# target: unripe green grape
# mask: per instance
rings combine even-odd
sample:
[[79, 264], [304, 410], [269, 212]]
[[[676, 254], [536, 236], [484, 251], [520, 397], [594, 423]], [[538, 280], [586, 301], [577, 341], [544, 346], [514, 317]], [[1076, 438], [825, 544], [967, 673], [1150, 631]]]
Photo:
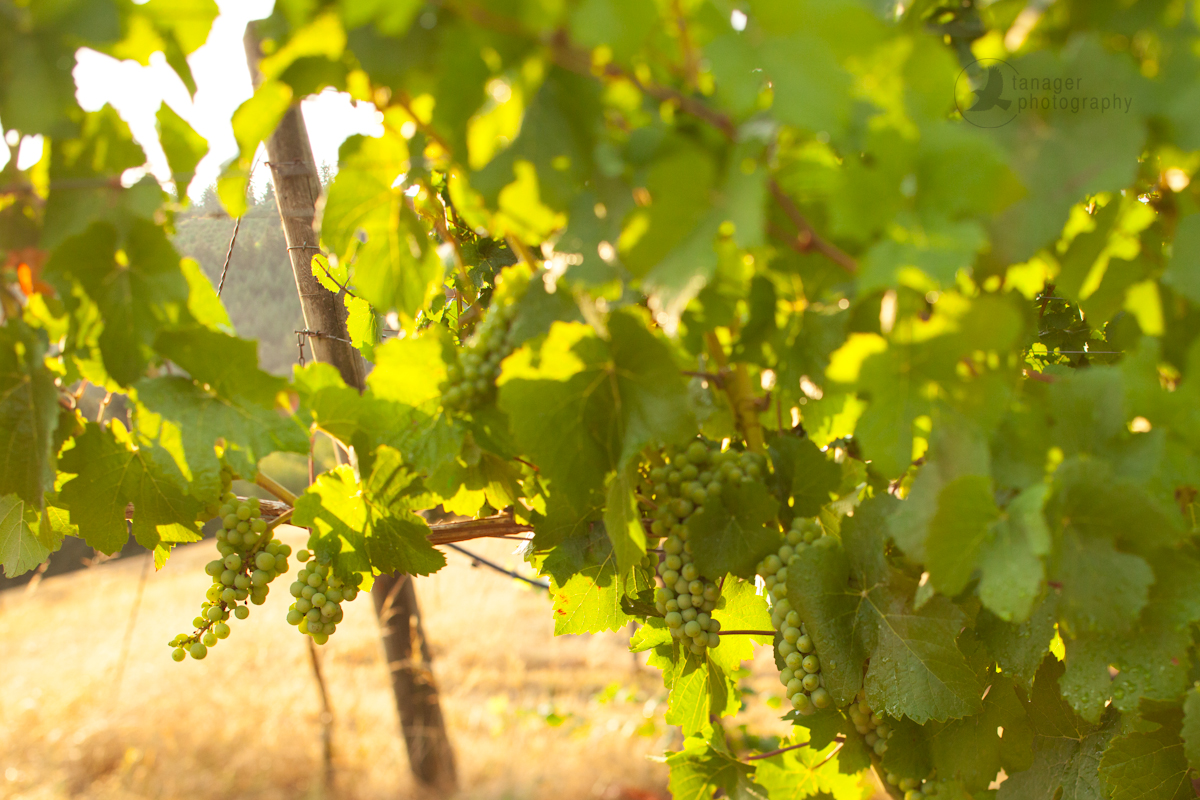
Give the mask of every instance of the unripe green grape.
[[243, 574], [237, 574], [234, 579], [234, 588], [239, 589], [249, 589], [251, 585], [251, 581], [249, 577]]
[[266, 595], [251, 595], [250, 602], [255, 605], [263, 605], [266, 600]]
[[321, 645], [325, 644], [328, 640], [328, 634], [324, 633], [315, 633], [310, 636], [316, 644]]
[[798, 653], [793, 653], [786, 655], [784, 659], [787, 667], [793, 670], [798, 670], [802, 668], [802, 661], [803, 657]]
[[679, 572], [684, 565], [679, 555], [668, 555], [662, 562], [663, 572], [665, 573], [669, 571]]
[[175, 662], [179, 662], [183, 661], [186, 657], [186, 653], [182, 647], [175, 647], [172, 652], [171, 657]]
[[[682, 569], [679, 570], [681, 577], [689, 582], [689, 589], [699, 577], [699, 572], [693, 561], [682, 565]], [[693, 594], [697, 592], [692, 591]]]
[[310, 551], [306, 549], [302, 549], [297, 552], [297, 560], [301, 562], [306, 562], [310, 559], [312, 555]]
[[194, 659], [199, 660], [204, 659], [207, 654], [207, 648], [204, 644], [197, 642], [191, 645], [189, 649], [189, 653]]
[[796, 646], [800, 653], [813, 653], [814, 647], [810, 637], [803, 633], [796, 641]]
[[[667, 601], [664, 606], [667, 612], [677, 611], [681, 611], [677, 599], [673, 598]], [[347, 596], [346, 599], [349, 600], [354, 598]]]
[[202, 643], [209, 648], [213, 647], [218, 641], [218, 637], [211, 631], [204, 634], [202, 638]]
[[777, 585], [786, 585], [787, 581], [787, 571], [786, 566], [777, 571], [775, 576]]
[[699, 613], [697, 609], [689, 607], [680, 612], [682, 619], [686, 622], [696, 620]]
[[239, 619], [245, 620], [248, 617], [250, 612], [248, 607], [244, 606], [237, 606], [234, 610], [234, 615]]
[[785, 627], [782, 632], [782, 638], [790, 643], [795, 644], [800, 637], [801, 633], [799, 629], [794, 627]]
[[218, 515], [223, 519], [228, 516], [235, 513], [236, 510], [234, 506], [228, 503], [223, 503], [218, 510]]
[[250, 524], [250, 531], [260, 534], [266, 531], [267, 525], [266, 521], [256, 517]]
[[905, 793], [916, 789], [919, 785], [920, 781], [910, 778], [902, 778], [899, 783], [898, 788]]
[[308, 585], [314, 588], [319, 588], [325, 580], [319, 573], [314, 573], [309, 575], [307, 581]]
[[811, 654], [804, 657], [802, 664], [803, 669], [810, 674], [820, 672], [820, 664], [819, 660], [815, 654]]
[[237, 515], [233, 513], [227, 515], [223, 518], [222, 523], [225, 529], [230, 530], [235, 529], [239, 521]]
[[805, 715], [811, 714], [814, 710], [812, 702], [808, 696], [801, 692], [793, 695], [790, 698], [794, 709]]
[[820, 687], [821, 678], [819, 674], [806, 673], [802, 679], [802, 683], [804, 690], [811, 693]]
[[785, 641], [781, 641], [776, 648], [778, 653], [785, 658], [789, 655], [796, 652], [795, 646]]
[[212, 606], [205, 611], [205, 616], [208, 620], [213, 621], [219, 620], [222, 614], [221, 609], [217, 606]]
[[318, 591], [318, 590], [306, 584], [302, 588], [300, 596], [307, 600], [311, 600], [311, 599]]
[[684, 610], [692, 608], [692, 602], [691, 595], [686, 593], [678, 595], [676, 602], [680, 609]]
[[235, 547], [226, 541], [222, 541], [218, 543], [217, 548], [218, 553], [223, 557], [237, 551]]
[[803, 691], [802, 681], [794, 677], [786, 684], [785, 691], [789, 698], [796, 693]]
[[209, 602], [216, 602], [220, 599], [223, 589], [221, 584], [214, 584], [207, 589], [205, 596]]
[[347, 587], [344, 591], [344, 599], [347, 601], [353, 601], [356, 597], [359, 590], [355, 587]]
[[289, 593], [294, 597], [300, 598], [304, 590], [310, 588], [306, 584], [296, 581], [289, 586]]
[[294, 626], [299, 625], [301, 621], [305, 618], [304, 614], [297, 608], [293, 608], [288, 611], [286, 619], [289, 624]]
[[325, 594], [328, 601], [337, 604], [343, 601], [344, 597], [343, 592], [337, 588], [333, 588], [328, 590]]
[[235, 602], [236, 598], [236, 591], [232, 588], [226, 588], [221, 593], [220, 598], [222, 602], [229, 603]]
[[319, 609], [313, 608], [306, 613], [306, 617], [310, 623], [317, 622], [321, 621], [321, 615]]
[[254, 587], [261, 587], [266, 585], [270, 579], [270, 574], [261, 569], [255, 569], [251, 574], [251, 582]]
[[231, 629], [225, 622], [218, 622], [213, 628], [213, 632], [218, 639], [225, 639], [230, 635]]
[[665, 585], [674, 589], [677, 583], [681, 579], [678, 571], [667, 569], [660, 573]]
[[873, 749], [876, 754], [881, 756], [885, 754], [888, 748], [887, 741], [881, 738], [876, 743], [873, 748]]
[[694, 620], [687, 622], [684, 626], [684, 633], [690, 637], [694, 637], [701, 632], [701, 628], [698, 622]]
[[292, 555], [293, 550], [290, 545], [281, 542], [279, 545], [279, 550], [278, 555], [286, 558]]
[[300, 613], [307, 613], [313, 606], [310, 601], [304, 598], [299, 598], [295, 604], [296, 608], [302, 612]]
[[320, 609], [323, 618], [327, 620], [335, 616], [339, 609], [337, 605], [332, 603], [327, 603], [320, 607]]
[[255, 566], [261, 570], [271, 570], [275, 567], [276, 557], [268, 552], [258, 552], [255, 557]]
[[243, 547], [248, 550], [254, 547], [260, 537], [252, 531], [248, 531], [241, 535]]
[[215, 560], [207, 563], [205, 569], [206, 574], [213, 577], [219, 576], [224, 571], [225, 567], [223, 561], [219, 560]]
[[233, 570], [227, 569], [220, 575], [220, 581], [223, 586], [232, 586], [236, 577], [236, 574]]
[[231, 554], [224, 559], [225, 569], [235, 571], [241, 570], [242, 562], [241, 556], [237, 554]]
[[317, 591], [310, 599], [310, 601], [314, 607], [322, 607], [327, 601], [326, 595], [325, 595]]
[[198, 616], [193, 619], [192, 623], [194, 628], [200, 628], [207, 624], [207, 619], [202, 616]]

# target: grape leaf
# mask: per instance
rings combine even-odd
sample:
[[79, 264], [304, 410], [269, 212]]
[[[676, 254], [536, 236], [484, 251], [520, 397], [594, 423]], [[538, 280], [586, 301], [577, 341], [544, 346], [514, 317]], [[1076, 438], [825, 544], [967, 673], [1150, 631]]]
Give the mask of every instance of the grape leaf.
[[664, 721], [672, 725], [679, 725], [685, 736], [700, 734], [710, 729], [712, 718], [735, 714], [740, 707], [737, 685], [708, 654], [695, 655], [676, 645], [673, 662], [669, 668], [664, 669], [664, 681], [669, 691], [668, 708]]
[[1042, 510], [1048, 488], [1043, 484], [1037, 484], [1024, 490], [1007, 505], [1000, 520], [992, 526], [989, 536], [982, 545], [978, 560], [981, 576], [978, 592], [983, 605], [1003, 620], [1021, 622], [1029, 618], [1044, 580], [1045, 567], [1041, 559], [1050, 552], [1050, 537]]
[[[717, 607], [711, 614], [720, 623], [723, 630], [772, 630], [771, 619], [764, 596], [757, 594], [754, 582], [727, 577], [723, 585]], [[773, 644], [774, 637], [765, 636], [734, 635], [721, 637], [720, 646], [709, 650], [709, 658], [723, 668], [727, 673], [731, 673], [740, 667], [742, 662], [754, 658], [755, 644], [764, 645]]]
[[582, 324], [556, 322], [537, 355], [525, 348], [505, 361], [501, 378], [499, 404], [511, 420], [513, 436], [520, 448], [531, 455], [554, 491], [563, 493], [578, 511], [603, 504], [595, 499], [604, 492], [604, 477], [609, 471], [622, 468], [648, 443], [684, 443], [695, 434], [694, 419], [687, 402], [685, 385], [666, 347], [630, 312], [613, 313], [607, 324], [611, 339], [607, 343]]
[[1061, 663], [1049, 657], [1042, 664], [1035, 679], [1031, 698], [1024, 704], [1033, 730], [1033, 763], [1029, 769], [1010, 775], [1000, 787], [996, 800], [1054, 800], [1104, 800], [1109, 796], [1099, 773], [1102, 754], [1117, 730], [1116, 718], [1110, 718], [1100, 725], [1092, 725], [1077, 717], [1059, 695], [1058, 680], [1064, 671]]
[[310, 547], [333, 558], [340, 574], [347, 578], [352, 572], [369, 572], [373, 565], [382, 572], [427, 575], [445, 566], [445, 557], [428, 542], [429, 526], [410, 510], [411, 503], [406, 501], [414, 476], [405, 469], [399, 453], [386, 447], [376, 453], [373, 471], [361, 486], [349, 466], [345, 465], [323, 475], [296, 500], [293, 523], [311, 529]]
[[103, 328], [99, 341], [105, 369], [121, 386], [129, 386], [141, 377], [150, 360], [150, 352], [160, 328], [186, 308], [189, 292], [187, 283], [180, 269], [180, 258], [161, 228], [146, 220], [134, 220], [129, 224], [126, 238], [119, 244], [117, 229], [100, 221], [67, 240], [54, 251], [45, 267], [45, 274], [60, 282], [70, 278], [78, 281], [95, 303], [103, 319]]
[[187, 195], [187, 190], [195, 174], [197, 165], [208, 151], [208, 142], [193, 130], [189, 124], [164, 102], [160, 106], [156, 116], [157, 125], [160, 141], [169, 166], [177, 197], [182, 198]]
[[1095, 630], [1127, 630], [1145, 605], [1155, 576], [1151, 568], [1141, 557], [1119, 551], [1107, 540], [1081, 536], [1070, 527], [1062, 536], [1056, 579], [1062, 586], [1059, 610], [1073, 629], [1081, 632]]
[[1057, 599], [1054, 594], [1042, 598], [1034, 607], [1028, 619], [1021, 623], [1006, 622], [984, 609], [976, 619], [976, 631], [1005, 674], [1016, 680], [1027, 690], [1031, 687], [1037, 670], [1048, 650], [1054, 637], [1057, 618]]
[[[919, 723], [967, 716], [978, 711], [982, 688], [955, 642], [965, 620], [961, 611], [946, 599], [937, 595], [917, 610], [911, 603], [917, 582], [882, 562], [882, 540], [887, 510], [895, 500], [874, 499], [863, 504], [842, 528], [845, 551], [835, 537], [825, 536], [812, 545], [798, 548], [799, 560], [788, 569], [788, 599], [805, 622], [822, 663], [826, 688], [839, 706], [849, 703], [863, 685], [871, 707], [896, 718], [906, 716]], [[860, 665], [870, 659], [865, 679], [860, 677]], [[847, 552], [855, 555], [855, 562], [847, 558]]]
[[799, 517], [815, 517], [841, 484], [841, 468], [810, 440], [780, 435], [771, 441], [770, 446], [775, 477], [781, 490], [780, 494], [792, 498], [792, 513]]
[[688, 737], [682, 750], [667, 756], [666, 762], [670, 769], [669, 789], [674, 800], [709, 800], [719, 789], [734, 800], [765, 800], [765, 793], [751, 781], [755, 768], [741, 762], [725, 751], [717, 749], [700, 737]]
[[1195, 769], [1200, 762], [1200, 689], [1194, 688], [1187, 692], [1183, 705], [1184, 715], [1181, 730], [1181, 735], [1185, 744], [1185, 754], [1190, 765]]
[[58, 422], [57, 392], [52, 374], [44, 361], [48, 347], [46, 334], [31, 329], [18, 319], [8, 319], [0, 331], [0, 454], [0, 496], [14, 493], [33, 508], [40, 508], [43, 502], [43, 493], [53, 487], [54, 479], [53, 456], [53, 441]]
[[618, 571], [611, 543], [602, 525], [592, 523], [584, 532], [568, 537], [551, 550], [542, 563], [539, 571], [550, 577], [555, 619], [555, 635], [601, 632], [618, 629], [633, 619], [621, 609], [621, 597], [652, 587], [653, 579], [640, 566], [626, 572]]
[[992, 677], [980, 714], [936, 726], [929, 735], [930, 749], [939, 779], [951, 779], [959, 781], [967, 791], [973, 792], [987, 789], [1002, 768], [1011, 775], [1029, 768], [1033, 734], [1024, 709], [1011, 682], [1002, 675]]
[[757, 761], [754, 779], [768, 794], [770, 800], [800, 800], [811, 797], [829, 797], [835, 800], [859, 800], [863, 797], [865, 780], [861, 774], [841, 774], [841, 761], [845, 747], [834, 753], [834, 745], [828, 745], [822, 748], [812, 747], [798, 748]]
[[717, 576], [729, 573], [745, 578], [753, 577], [756, 564], [779, 547], [781, 538], [774, 519], [778, 504], [764, 484], [753, 481], [724, 484], [720, 498], [710, 498], [701, 510], [688, 518], [687, 526], [695, 564], [702, 575]]
[[617, 568], [622, 572], [629, 570], [644, 558], [646, 551], [646, 532], [642, 523], [635, 492], [639, 478], [632, 466], [613, 474], [610, 480], [604, 514], [605, 527], [612, 544], [617, 561]]
[[950, 596], [958, 595], [966, 586], [977, 566], [981, 548], [989, 537], [990, 528], [999, 515], [993, 497], [991, 479], [985, 476], [967, 475], [945, 484], [939, 495], [936, 513], [930, 521], [928, 535], [925, 542], [925, 562], [934, 588]]
[[[71, 524], [79, 526], [79, 534], [90, 546], [110, 555], [116, 553], [127, 541], [130, 529], [141, 546], [152, 549], [163, 540], [158, 528], [180, 525], [189, 530], [195, 531], [195, 521], [201, 510], [200, 502], [188, 494], [186, 484], [171, 458], [161, 448], [146, 442], [136, 442], [117, 420], [108, 429], [88, 422], [85, 432], [76, 438], [74, 447], [64, 453], [59, 462], [59, 470], [76, 474], [61, 488], [60, 499], [69, 510]], [[132, 523], [128, 530], [126, 523], [126, 507], [130, 502], [134, 507]]]
[[14, 578], [39, 565], [50, 555], [50, 550], [40, 542], [28, 520], [24, 501], [14, 494], [0, 496], [0, 563], [7, 578]]
[[1112, 800], [1188, 800], [1195, 797], [1183, 741], [1180, 737], [1183, 721], [1183, 711], [1177, 705], [1143, 700], [1141, 707], [1141, 726], [1112, 739], [1100, 762], [1100, 773], [1109, 786]]

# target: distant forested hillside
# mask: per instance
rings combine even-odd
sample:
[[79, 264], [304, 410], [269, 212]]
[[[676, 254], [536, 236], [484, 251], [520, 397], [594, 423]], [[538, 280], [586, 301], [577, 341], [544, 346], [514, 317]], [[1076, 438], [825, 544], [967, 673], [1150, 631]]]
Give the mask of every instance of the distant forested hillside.
[[[251, 200], [251, 206], [241, 223], [222, 293], [222, 299], [239, 336], [258, 340], [260, 364], [274, 374], [289, 374], [298, 357], [295, 330], [303, 328], [302, 317], [273, 191], [268, 184], [266, 194]], [[219, 281], [235, 222], [221, 207], [211, 186], [200, 202], [177, 215], [175, 245], [183, 255], [196, 259], [215, 287]]]

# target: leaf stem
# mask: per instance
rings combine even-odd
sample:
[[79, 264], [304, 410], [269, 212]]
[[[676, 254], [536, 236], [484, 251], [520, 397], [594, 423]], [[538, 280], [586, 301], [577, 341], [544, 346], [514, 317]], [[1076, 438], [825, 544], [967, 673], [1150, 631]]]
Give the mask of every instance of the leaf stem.
[[760, 630], [739, 629], [737, 630], [722, 630], [718, 631], [718, 636], [731, 635], [757, 635], [774, 637], [776, 631]]

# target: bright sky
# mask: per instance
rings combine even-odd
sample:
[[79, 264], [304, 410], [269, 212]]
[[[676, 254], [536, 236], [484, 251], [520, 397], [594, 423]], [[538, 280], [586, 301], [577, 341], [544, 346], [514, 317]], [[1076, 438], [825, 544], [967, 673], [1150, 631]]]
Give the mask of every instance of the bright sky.
[[[188, 58], [198, 89], [193, 100], [161, 54], [156, 54], [148, 68], [131, 61], [122, 62], [91, 51], [81, 51], [75, 73], [77, 98], [84, 109], [92, 111], [110, 102], [118, 111], [148, 155], [151, 172], [163, 182], [170, 174], [155, 131], [155, 113], [164, 101], [208, 140], [210, 151], [200, 164], [188, 193], [195, 199], [217, 178], [222, 164], [238, 153], [230, 122], [234, 110], [253, 93], [242, 42], [246, 22], [269, 15], [274, 0], [218, 0], [220, 11], [206, 44]], [[303, 102], [302, 108], [317, 164], [336, 165], [338, 148], [345, 138], [356, 133], [381, 134], [380, 115], [371, 104], [354, 104], [347, 94], [328, 90]], [[253, 178], [254, 191], [261, 194], [269, 180], [269, 170], [259, 167]], [[35, 160], [41, 147], [23, 146], [19, 161]]]

